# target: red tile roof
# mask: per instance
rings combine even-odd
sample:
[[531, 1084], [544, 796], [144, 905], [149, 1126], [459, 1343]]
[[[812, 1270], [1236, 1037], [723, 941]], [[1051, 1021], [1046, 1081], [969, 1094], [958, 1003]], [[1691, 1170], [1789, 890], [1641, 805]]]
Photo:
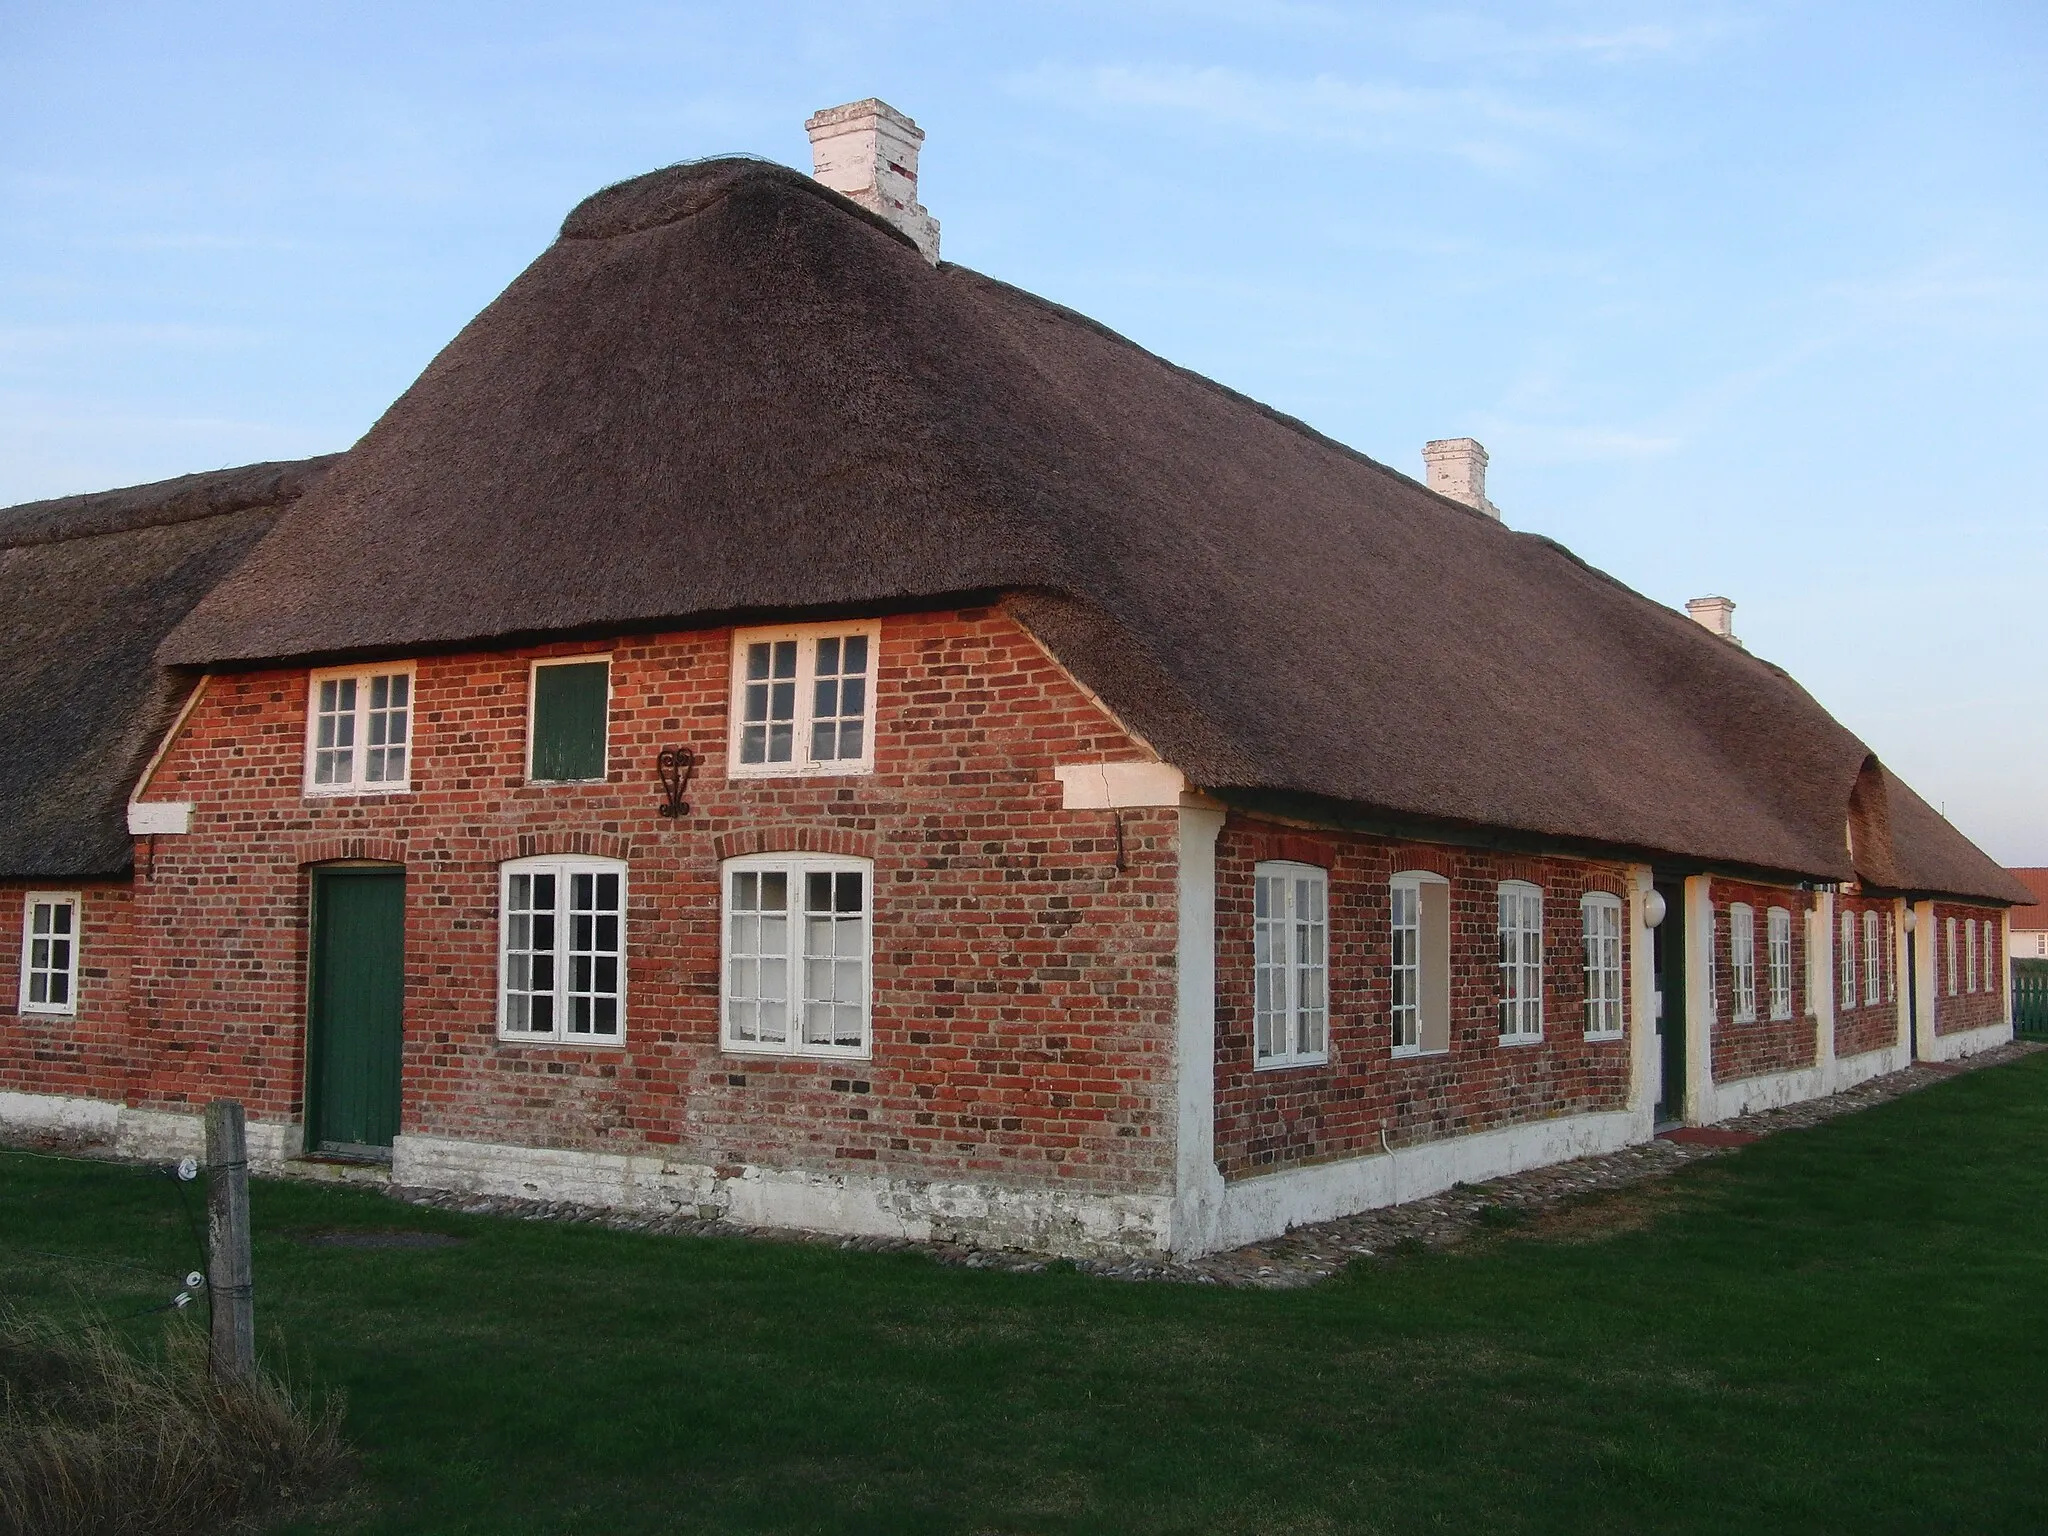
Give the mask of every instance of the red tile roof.
[[2048, 867], [2013, 868], [2009, 872], [2033, 892], [2038, 906], [2015, 906], [2011, 911], [2011, 924], [2014, 929], [2034, 930], [2048, 929]]

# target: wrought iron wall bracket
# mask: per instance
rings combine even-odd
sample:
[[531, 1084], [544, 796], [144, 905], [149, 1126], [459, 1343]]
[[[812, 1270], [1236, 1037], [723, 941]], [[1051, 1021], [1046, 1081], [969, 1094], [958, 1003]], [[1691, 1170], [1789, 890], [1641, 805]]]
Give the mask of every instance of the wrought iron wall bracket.
[[683, 798], [700, 758], [687, 746], [663, 750], [657, 758], [657, 770], [664, 792], [664, 799], [658, 811], [664, 817], [679, 818], [690, 814], [690, 807]]

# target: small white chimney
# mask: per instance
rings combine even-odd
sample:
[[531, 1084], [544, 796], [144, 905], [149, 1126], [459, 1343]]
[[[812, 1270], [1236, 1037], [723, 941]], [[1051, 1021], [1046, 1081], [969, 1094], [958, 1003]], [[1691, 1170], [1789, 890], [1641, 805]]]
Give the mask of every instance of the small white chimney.
[[1485, 478], [1489, 455], [1476, 439], [1462, 437], [1427, 442], [1423, 448], [1428, 488], [1501, 521], [1501, 510], [1486, 498]]
[[911, 237], [927, 260], [936, 265], [939, 259], [939, 224], [917, 200], [918, 156], [925, 134], [913, 121], [877, 98], [820, 110], [805, 122], [812, 147], [815, 179], [878, 214]]
[[1688, 615], [1713, 634], [1738, 646], [1742, 644], [1732, 631], [1732, 614], [1736, 606], [1732, 600], [1721, 596], [1704, 596], [1688, 600], [1685, 605]]

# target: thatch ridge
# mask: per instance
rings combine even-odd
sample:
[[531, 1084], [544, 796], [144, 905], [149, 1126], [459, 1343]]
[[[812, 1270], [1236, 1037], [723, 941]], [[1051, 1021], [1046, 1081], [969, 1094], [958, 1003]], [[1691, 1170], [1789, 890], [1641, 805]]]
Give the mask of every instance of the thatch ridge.
[[341, 455], [329, 454], [296, 461], [272, 461], [185, 475], [157, 482], [24, 503], [0, 509], [0, 548], [116, 533], [221, 515], [250, 508], [282, 506], [300, 496]]

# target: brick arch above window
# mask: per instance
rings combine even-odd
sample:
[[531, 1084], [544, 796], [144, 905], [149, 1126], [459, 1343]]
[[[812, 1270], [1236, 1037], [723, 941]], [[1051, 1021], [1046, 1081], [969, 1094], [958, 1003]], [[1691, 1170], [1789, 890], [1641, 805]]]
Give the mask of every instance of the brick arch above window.
[[800, 852], [874, 859], [879, 842], [875, 834], [835, 827], [774, 825], [766, 827], [738, 829], [721, 834], [713, 839], [714, 852], [720, 861], [757, 854]]
[[409, 861], [406, 843], [386, 838], [358, 836], [330, 836], [301, 840], [292, 851], [291, 862], [299, 866], [354, 860], [373, 861], [404, 865]]
[[554, 830], [524, 833], [495, 840], [490, 846], [490, 861], [500, 864], [522, 858], [556, 855], [582, 855], [626, 861], [631, 857], [632, 839], [615, 833], [572, 830]]

